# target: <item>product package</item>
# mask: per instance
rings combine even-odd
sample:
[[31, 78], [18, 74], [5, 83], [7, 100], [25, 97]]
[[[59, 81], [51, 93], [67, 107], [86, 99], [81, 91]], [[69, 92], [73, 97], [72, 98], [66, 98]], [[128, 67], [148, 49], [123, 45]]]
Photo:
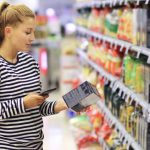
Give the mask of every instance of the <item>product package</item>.
[[89, 106], [96, 103], [99, 99], [100, 101], [100, 96], [98, 91], [95, 86], [94, 86], [90, 83], [87, 81], [84, 82], [74, 89], [64, 95], [63, 94], [63, 98], [66, 103], [68, 107], [69, 108], [70, 108], [75, 111], [78, 112], [82, 110], [88, 106]]
[[143, 118], [141, 116], [140, 121], [139, 132], [138, 141], [143, 149], [145, 150], [149, 150], [150, 144], [149, 140], [150, 142], [150, 123], [146, 123], [148, 122]]
[[144, 65], [144, 98], [149, 104], [150, 102], [150, 66], [148, 65]]

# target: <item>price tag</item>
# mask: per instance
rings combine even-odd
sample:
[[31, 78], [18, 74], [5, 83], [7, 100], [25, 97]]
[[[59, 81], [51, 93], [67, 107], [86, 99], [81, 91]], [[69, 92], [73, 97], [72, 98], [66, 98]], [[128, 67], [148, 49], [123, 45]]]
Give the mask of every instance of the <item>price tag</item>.
[[129, 4], [128, 3], [128, 0], [125, 0], [125, 5]]
[[103, 7], [107, 6], [106, 5], [106, 2], [104, 1], [102, 1]]
[[102, 45], [105, 45], [106, 42], [104, 36], [103, 38], [102, 41], [103, 39]]
[[125, 100], [127, 104], [129, 102], [129, 98], [130, 98], [132, 93], [126, 89], [125, 88], [126, 95], [126, 99]]
[[113, 6], [116, 6], [117, 4], [117, 0], [114, 0], [113, 2]]
[[102, 8], [102, 2], [100, 1], [98, 1], [96, 5], [96, 6], [100, 8], [101, 6]]
[[122, 91], [123, 93], [122, 89], [119, 89], [119, 92], [118, 94], [121, 98]]
[[130, 48], [129, 44], [126, 48], [125, 54], [127, 55]]
[[150, 0], [146, 0], [145, 4], [147, 5], [147, 3], [148, 5]]
[[126, 94], [123, 90], [122, 99], [125, 99], [126, 95]]
[[149, 108], [146, 114], [146, 110], [145, 113], [146, 115], [147, 113], [147, 122], [150, 123], [150, 110]]
[[112, 40], [110, 40], [110, 47], [113, 48], [114, 41]]
[[102, 40], [102, 38], [103, 40], [102, 35], [99, 34], [98, 36], [99, 40]]
[[127, 143], [127, 150], [130, 150], [130, 143]]
[[150, 57], [149, 55], [147, 62], [149, 65], [150, 63]]
[[136, 5], [139, 5], [140, 1], [141, 0], [137, 0]]
[[125, 145], [129, 142], [125, 139], [127, 138], [124, 138], [123, 143], [123, 145]]
[[109, 0], [110, 7], [112, 8], [113, 4], [113, 0]]
[[129, 105], [132, 105], [133, 100], [134, 102], [134, 97], [135, 96], [131, 95], [131, 99], [129, 103]]
[[136, 59], [137, 58], [139, 58], [141, 51], [140, 49], [137, 53]]
[[120, 0], [120, 3], [118, 4], [123, 5], [124, 0]]
[[113, 88], [114, 82], [111, 81], [110, 86], [112, 88]]
[[122, 142], [124, 137], [123, 133], [122, 132], [122, 134], [120, 138]]
[[124, 44], [119, 45], [122, 46], [120, 48], [120, 52], [122, 52], [124, 47]]
[[116, 49], [118, 45], [116, 41], [114, 41], [114, 49]]
[[115, 91], [116, 91], [116, 90], [119, 86], [117, 81], [114, 85], [113, 89], [111, 90]]

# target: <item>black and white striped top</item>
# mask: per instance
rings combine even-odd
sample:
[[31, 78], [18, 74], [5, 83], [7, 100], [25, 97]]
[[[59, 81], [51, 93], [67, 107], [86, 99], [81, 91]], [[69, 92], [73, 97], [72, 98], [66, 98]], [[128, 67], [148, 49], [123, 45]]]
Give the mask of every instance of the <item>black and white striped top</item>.
[[5, 60], [4, 58], [0, 57], [0, 150], [41, 150], [42, 148], [43, 133], [42, 130], [43, 125], [42, 116], [45, 116], [54, 114], [53, 106], [55, 102], [50, 102], [46, 101], [39, 107], [34, 108], [25, 110], [23, 103], [23, 97], [27, 95], [28, 93], [33, 92], [41, 92], [41, 86], [39, 70], [38, 65], [33, 57], [26, 53], [20, 52], [18, 53], [17, 62], [13, 64]]

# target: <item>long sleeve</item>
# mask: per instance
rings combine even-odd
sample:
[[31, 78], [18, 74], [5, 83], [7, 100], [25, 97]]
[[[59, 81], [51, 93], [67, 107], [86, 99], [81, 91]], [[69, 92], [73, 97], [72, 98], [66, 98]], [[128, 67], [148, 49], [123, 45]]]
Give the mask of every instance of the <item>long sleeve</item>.
[[55, 114], [54, 110], [54, 106], [56, 101], [46, 101], [43, 103], [42, 104], [40, 107], [40, 111], [42, 116], [46, 116]]
[[25, 107], [24, 109], [23, 99], [19, 98], [18, 99], [5, 101], [6, 102], [0, 102], [0, 119], [7, 119], [20, 114], [25, 113]]

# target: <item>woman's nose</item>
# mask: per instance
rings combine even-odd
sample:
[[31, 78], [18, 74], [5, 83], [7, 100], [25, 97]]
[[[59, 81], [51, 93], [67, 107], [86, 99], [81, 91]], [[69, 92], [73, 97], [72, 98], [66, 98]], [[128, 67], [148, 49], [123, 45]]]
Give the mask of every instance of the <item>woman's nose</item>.
[[30, 40], [33, 41], [35, 40], [35, 36], [34, 31], [31, 35]]

